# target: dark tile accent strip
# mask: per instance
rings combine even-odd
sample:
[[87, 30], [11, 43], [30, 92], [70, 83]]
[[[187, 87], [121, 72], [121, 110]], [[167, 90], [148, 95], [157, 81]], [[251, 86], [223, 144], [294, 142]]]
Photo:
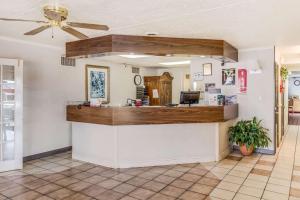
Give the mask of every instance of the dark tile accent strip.
[[24, 157], [23, 158], [23, 162], [29, 161], [42, 158], [45, 157], [57, 154], [62, 153], [69, 151], [73, 150], [72, 149], [72, 146], [68, 146], [70, 147], [66, 147], [62, 148], [49, 151], [41, 153], [28, 156]]
[[253, 174], [264, 176], [270, 176], [272, 172], [272, 171], [265, 170], [253, 168], [251, 171], [252, 175]]
[[241, 155], [241, 157], [229, 155], [229, 156], [226, 157], [226, 159], [237, 161], [239, 161], [243, 158]]

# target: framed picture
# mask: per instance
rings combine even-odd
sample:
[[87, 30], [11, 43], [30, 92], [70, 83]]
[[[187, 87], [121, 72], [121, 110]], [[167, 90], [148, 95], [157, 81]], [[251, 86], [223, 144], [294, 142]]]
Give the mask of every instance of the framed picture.
[[206, 92], [210, 91], [208, 90], [211, 89], [215, 88], [216, 84], [215, 86], [215, 83], [205, 83], [205, 92]]
[[192, 76], [193, 80], [194, 81], [200, 81], [204, 80], [203, 72], [196, 72], [194, 73], [193, 74], [193, 78]]
[[212, 76], [212, 63], [206, 63], [204, 64], [203, 65], [203, 76]]
[[86, 100], [89, 101], [92, 99], [96, 99], [101, 101], [103, 103], [109, 103], [110, 99], [110, 72], [109, 67], [90, 65], [86, 65], [86, 70], [85, 68], [86, 76]]
[[238, 69], [238, 83], [239, 93], [242, 94], [246, 94], [247, 92], [247, 69]]
[[222, 69], [222, 85], [226, 85], [230, 86], [235, 85], [236, 74], [235, 69], [236, 68], [231, 68], [229, 69]]

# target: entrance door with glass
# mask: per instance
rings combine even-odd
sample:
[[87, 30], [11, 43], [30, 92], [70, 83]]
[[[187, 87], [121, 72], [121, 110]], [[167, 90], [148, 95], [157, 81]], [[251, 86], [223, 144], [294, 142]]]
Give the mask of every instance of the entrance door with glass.
[[23, 114], [22, 110], [23, 106], [23, 61], [14, 59], [0, 59], [0, 172], [18, 169], [21, 169], [23, 165], [23, 157], [22, 132]]

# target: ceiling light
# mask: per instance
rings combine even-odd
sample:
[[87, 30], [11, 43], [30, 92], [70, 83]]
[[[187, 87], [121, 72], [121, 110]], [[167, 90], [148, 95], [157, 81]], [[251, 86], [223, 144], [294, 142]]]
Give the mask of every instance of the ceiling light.
[[184, 65], [189, 64], [192, 62], [189, 60], [185, 60], [187, 61], [182, 61], [168, 62], [163, 62], [158, 64], [165, 65], [169, 65], [167, 66], [172, 65]]
[[129, 54], [125, 55], [118, 55], [125, 58], [140, 58], [151, 57], [148, 55], [140, 55], [132, 54]]

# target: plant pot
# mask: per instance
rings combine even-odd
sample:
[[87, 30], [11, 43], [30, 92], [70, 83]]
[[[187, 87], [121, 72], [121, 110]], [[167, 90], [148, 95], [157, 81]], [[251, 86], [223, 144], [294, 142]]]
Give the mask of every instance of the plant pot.
[[244, 144], [242, 145], [240, 145], [240, 151], [242, 155], [247, 156], [251, 155], [253, 153], [254, 147], [252, 144], [247, 150], [247, 146]]

